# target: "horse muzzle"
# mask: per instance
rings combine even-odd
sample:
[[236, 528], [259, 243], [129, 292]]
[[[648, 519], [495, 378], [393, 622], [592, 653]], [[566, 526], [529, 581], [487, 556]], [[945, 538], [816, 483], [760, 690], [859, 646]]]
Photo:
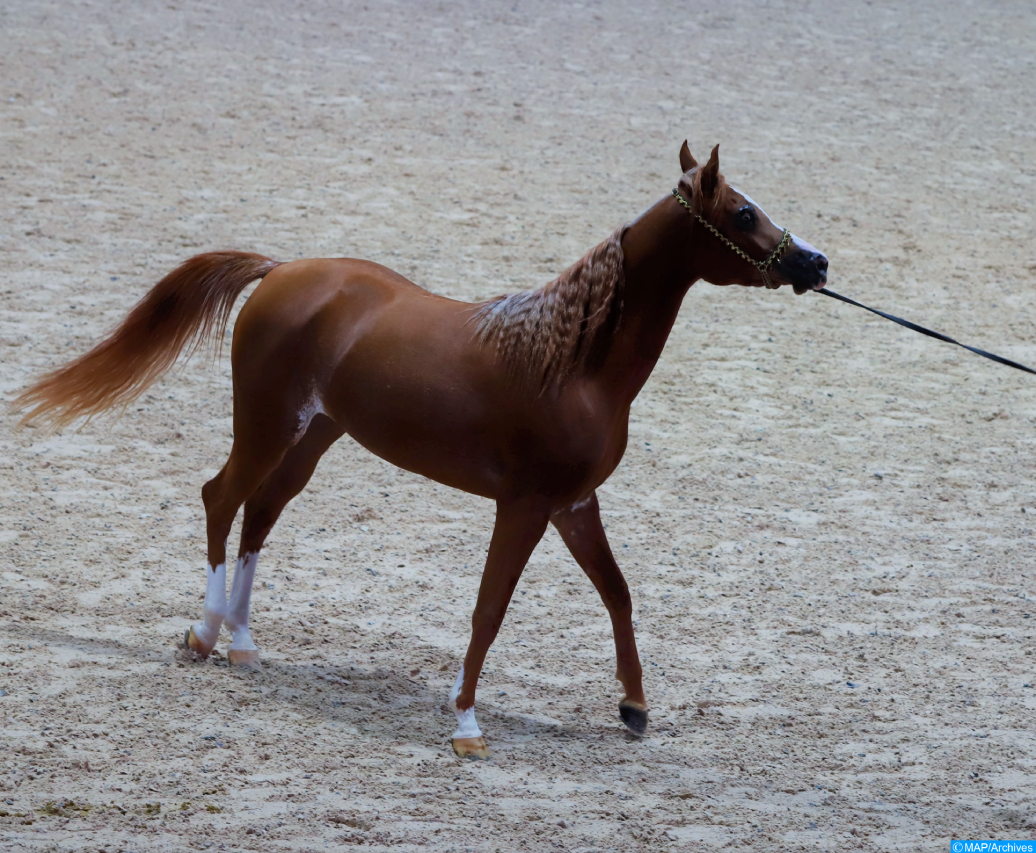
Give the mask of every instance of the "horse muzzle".
[[822, 289], [827, 284], [828, 258], [811, 245], [793, 236], [793, 250], [785, 255], [775, 268], [775, 272], [792, 285], [795, 293], [800, 295], [809, 291]]

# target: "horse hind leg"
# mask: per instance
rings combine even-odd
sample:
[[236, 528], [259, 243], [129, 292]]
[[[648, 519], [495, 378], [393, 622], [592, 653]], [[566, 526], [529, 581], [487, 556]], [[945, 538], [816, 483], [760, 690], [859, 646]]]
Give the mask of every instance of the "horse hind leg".
[[251, 593], [258, 561], [258, 551], [239, 555], [235, 567], [224, 623], [231, 635], [231, 643], [227, 649], [227, 659], [230, 664], [255, 671], [261, 670], [258, 648], [252, 639], [248, 624]]
[[202, 495], [206, 510], [208, 547], [208, 563], [206, 571], [206, 591], [204, 599], [202, 619], [187, 630], [184, 640], [185, 646], [200, 657], [207, 657], [215, 647], [228, 610], [226, 587], [226, 542], [237, 511], [248, 496], [257, 488], [263, 477], [279, 460], [262, 464], [262, 457], [254, 462], [235, 440], [230, 457], [221, 471], [203, 486]]
[[226, 611], [226, 571], [225, 562], [214, 566], [209, 564], [206, 574], [207, 578], [202, 620], [194, 624], [186, 630], [183, 642], [184, 647], [193, 652], [199, 657], [207, 657], [215, 647]]
[[287, 452], [278, 466], [245, 503], [241, 542], [224, 623], [233, 638], [227, 652], [230, 664], [256, 670], [261, 669], [259, 651], [252, 638], [249, 626], [250, 600], [259, 553], [266, 539], [284, 508], [306, 486], [323, 454], [344, 432], [326, 415], [316, 414], [302, 439]]
[[[184, 645], [201, 657], [209, 655], [216, 646], [221, 626], [228, 614], [228, 602], [226, 592], [226, 542], [235, 517], [241, 506], [277, 467], [287, 451], [300, 435], [299, 425], [292, 417], [270, 417], [270, 412], [279, 408], [268, 403], [267, 417], [249, 418], [235, 405], [235, 439], [228, 461], [217, 475], [202, 487], [202, 496], [206, 511], [208, 552], [207, 580], [202, 619], [186, 631]], [[254, 572], [254, 561], [250, 568], [239, 562], [243, 583], [249, 571]], [[282, 407], [282, 413], [287, 415], [287, 407]]]

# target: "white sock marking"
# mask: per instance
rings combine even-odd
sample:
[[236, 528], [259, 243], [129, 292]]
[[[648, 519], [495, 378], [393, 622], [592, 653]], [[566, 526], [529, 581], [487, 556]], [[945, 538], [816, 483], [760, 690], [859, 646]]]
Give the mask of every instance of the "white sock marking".
[[251, 637], [249, 627], [250, 598], [259, 554], [250, 552], [237, 560], [233, 576], [225, 624], [232, 637], [229, 650], [256, 650], [257, 648]]
[[449, 697], [449, 706], [454, 712], [459, 726], [451, 738], [474, 738], [481, 737], [482, 733], [477, 724], [473, 707], [462, 711], [457, 708], [456, 701], [463, 685], [464, 669], [462, 665]]
[[210, 649], [215, 646], [219, 636], [220, 629], [227, 612], [226, 581], [226, 567], [224, 562], [213, 568], [208, 566], [206, 591], [203, 607], [203, 621], [196, 623], [193, 627], [194, 633], [198, 640]]

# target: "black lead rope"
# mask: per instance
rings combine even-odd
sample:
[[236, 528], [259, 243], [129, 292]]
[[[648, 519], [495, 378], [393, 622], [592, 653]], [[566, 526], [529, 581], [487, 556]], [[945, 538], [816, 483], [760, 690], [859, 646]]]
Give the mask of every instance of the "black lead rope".
[[869, 307], [824, 288], [816, 292], [864, 309], [907, 328], [933, 338], [959, 346], [979, 355], [1010, 367], [1024, 371], [1031, 374], [1036, 374], [1036, 370], [998, 355], [961, 343], [946, 335], [928, 329], [890, 314]]

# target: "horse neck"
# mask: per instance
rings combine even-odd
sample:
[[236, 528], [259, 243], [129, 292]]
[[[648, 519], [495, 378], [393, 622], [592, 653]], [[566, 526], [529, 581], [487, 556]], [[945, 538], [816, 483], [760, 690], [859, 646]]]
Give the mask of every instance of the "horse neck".
[[647, 211], [628, 228], [622, 240], [625, 279], [622, 318], [602, 371], [603, 378], [613, 386], [626, 403], [631, 403], [646, 381], [658, 360], [670, 333], [687, 290], [698, 277], [693, 268], [686, 215], [671, 196], [667, 196]]

